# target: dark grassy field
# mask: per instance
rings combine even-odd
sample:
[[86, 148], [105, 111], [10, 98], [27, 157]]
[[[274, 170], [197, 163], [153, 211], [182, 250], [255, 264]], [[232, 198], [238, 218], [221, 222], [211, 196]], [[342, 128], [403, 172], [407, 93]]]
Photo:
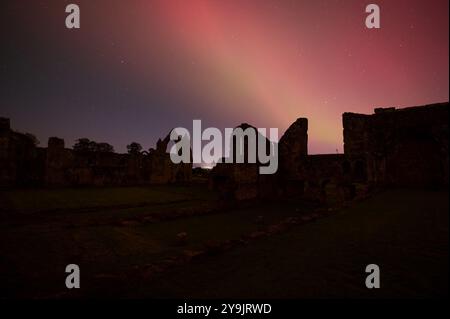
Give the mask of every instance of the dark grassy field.
[[[0, 279], [7, 290], [2, 290], [2, 296], [47, 297], [57, 296], [67, 291], [64, 285], [65, 269], [66, 264], [75, 263], [82, 267], [84, 282], [105, 282], [109, 285], [113, 280], [128, 281], [122, 276], [137, 267], [182, 254], [186, 250], [194, 251], [202, 248], [206, 242], [234, 239], [258, 230], [255, 220], [262, 214], [266, 223], [274, 223], [284, 218], [304, 212], [312, 205], [303, 205], [300, 210], [297, 203], [288, 204], [283, 211], [279, 211], [276, 204], [237, 209], [216, 210], [218, 205], [215, 195], [202, 186], [195, 187], [172, 187], [88, 189], [42, 190], [10, 191], [1, 193], [3, 221], [0, 225]], [[180, 210], [200, 212], [206, 208], [210, 213], [204, 215], [192, 216], [160, 221], [142, 222], [143, 217], [152, 216], [156, 213], [170, 216]], [[188, 233], [188, 241], [183, 245], [177, 245], [176, 236], [182, 232]]]
[[[221, 297], [234, 298], [332, 298], [423, 297], [440, 297], [448, 295], [448, 249], [449, 239], [448, 192], [440, 192], [409, 190], [396, 190], [386, 192], [342, 211], [336, 215], [302, 226], [283, 234], [253, 243], [248, 246], [199, 263], [194, 263], [182, 269], [178, 269], [151, 283], [143, 283], [136, 292], [137, 296], [209, 298]], [[381, 289], [371, 291], [365, 287], [365, 266], [372, 263], [379, 265], [381, 272]]]
[[[216, 211], [209, 214], [148, 223], [117, 224], [116, 220], [159, 212], [170, 214], [175, 209], [195, 209], [207, 205], [213, 207], [217, 204], [215, 196], [202, 187], [156, 187], [152, 188], [135, 188], [9, 191], [0, 193], [0, 208], [3, 218], [0, 227], [0, 278], [2, 285], [1, 298], [34, 297], [38, 298], [71, 297], [207, 298], [224, 297], [234, 298], [363, 297], [435, 297], [448, 295], [448, 191], [394, 190], [383, 192], [327, 217], [305, 225], [299, 225], [285, 232], [271, 237], [254, 240], [245, 245], [220, 254], [201, 258], [146, 279], [132, 274], [135, 268], [138, 273], [140, 267], [191, 250], [198, 249], [211, 240], [237, 239], [259, 229], [256, 221], [260, 215], [270, 224], [292, 216], [300, 216], [314, 207], [306, 202], [289, 202], [261, 204], [250, 207]], [[81, 269], [81, 289], [68, 291], [64, 286], [65, 266], [71, 263], [77, 263]], [[371, 290], [365, 288], [365, 266], [372, 263], [379, 264], [381, 271], [381, 289]], [[181, 232], [188, 233], [188, 242], [182, 246], [176, 244], [176, 235]]]

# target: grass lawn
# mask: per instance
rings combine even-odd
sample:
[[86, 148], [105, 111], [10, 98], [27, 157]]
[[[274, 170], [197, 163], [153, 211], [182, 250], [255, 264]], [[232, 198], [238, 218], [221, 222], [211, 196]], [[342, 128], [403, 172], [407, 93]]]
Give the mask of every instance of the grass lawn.
[[[214, 200], [200, 189], [170, 188], [141, 189], [123, 188], [124, 197], [113, 202], [125, 204], [125, 208], [108, 206], [107, 198], [114, 196], [121, 197], [120, 189], [95, 189], [81, 201], [71, 200], [70, 192], [81, 196], [89, 190], [63, 190], [63, 194], [71, 204], [66, 206], [61, 198], [56, 212], [45, 214], [45, 203], [54, 195], [42, 190], [43, 200], [28, 190], [25, 198], [36, 198], [39, 204], [21, 204], [25, 212], [24, 216], [47, 216], [48, 222], [43, 223], [33, 218], [31, 222], [14, 225], [0, 223], [0, 279], [3, 287], [0, 297], [35, 297], [68, 296], [64, 285], [66, 265], [72, 263], [80, 265], [82, 276], [82, 289], [72, 292], [73, 296], [162, 298], [169, 297], [191, 298], [240, 297], [256, 298], [341, 297], [434, 297], [448, 294], [448, 191], [393, 190], [378, 194], [336, 214], [309, 224], [297, 226], [284, 233], [250, 242], [249, 244], [219, 255], [209, 256], [161, 274], [154, 279], [138, 280], [126, 277], [135, 266], [141, 266], [181, 253], [186, 249], [196, 250], [208, 240], [236, 239], [257, 229], [256, 218], [262, 215], [268, 224], [309, 211], [311, 207], [307, 203], [297, 202], [269, 203], [212, 214], [129, 226], [107, 225], [67, 227], [68, 221], [141, 214], [149, 210], [171, 211], [174, 205], [196, 206]], [[381, 289], [369, 290], [364, 286], [365, 266], [372, 263], [379, 265], [381, 270]], [[188, 243], [184, 246], [175, 245], [175, 239], [178, 232], [188, 233]], [[93, 211], [79, 213], [75, 208], [98, 205]], [[133, 207], [134, 200], [147, 202], [143, 206]], [[19, 199], [22, 195], [12, 192], [6, 197]], [[172, 199], [178, 195], [186, 200], [174, 203]], [[105, 194], [97, 199], [98, 191]]]
[[24, 213], [32, 213], [53, 211], [60, 210], [74, 210], [104, 208], [125, 207], [148, 206], [156, 204], [164, 204], [198, 199], [203, 200], [207, 200], [211, 198], [212, 194], [206, 187], [192, 186], [193, 187], [181, 186], [150, 186], [148, 187], [124, 187], [90, 188], [43, 189], [35, 189], [0, 191], [0, 211], [8, 211]]
[[[39, 204], [27, 206], [26, 213], [15, 212], [22, 215], [22, 222], [18, 224], [0, 223], [0, 280], [12, 290], [2, 290], [5, 295], [46, 297], [64, 290], [64, 269], [67, 264], [76, 263], [83, 269], [84, 280], [94, 282], [96, 276], [111, 275], [121, 275], [133, 267], [159, 261], [169, 257], [182, 254], [184, 250], [200, 250], [208, 240], [238, 239], [242, 236], [258, 230], [257, 220], [259, 216], [263, 215], [267, 224], [274, 223], [284, 218], [297, 215], [309, 209], [309, 205], [292, 202], [285, 204], [282, 210], [276, 203], [260, 205], [250, 208], [234, 209], [219, 213], [148, 223], [125, 226], [114, 223], [102, 225], [89, 225], [87, 221], [115, 220], [114, 218], [130, 217], [154, 211], [170, 214], [173, 209], [187, 207], [194, 208], [215, 200], [206, 192], [202, 193], [199, 189], [189, 189], [167, 188], [168, 194], [158, 195], [165, 190], [161, 188], [138, 190], [137, 195], [130, 195], [132, 188], [123, 188], [124, 196], [120, 201], [132, 206], [132, 197], [142, 200], [155, 198], [160, 201], [156, 204], [147, 204], [142, 207], [123, 208], [104, 208], [104, 199], [88, 202], [98, 194], [103, 194], [103, 198], [114, 196], [120, 196], [119, 189], [89, 189], [84, 190], [38, 191], [38, 195], [26, 190], [25, 199], [34, 198]], [[66, 205], [52, 203], [53, 207], [59, 207], [56, 211], [45, 211], [48, 198], [57, 197], [58, 193], [72, 204]], [[188, 234], [187, 244], [182, 246], [176, 244], [176, 235], [182, 231]], [[83, 193], [90, 194], [77, 206], [70, 198], [71, 193], [81, 197]], [[74, 207], [92, 207], [98, 203], [103, 204], [96, 209], [85, 212], [73, 211]], [[173, 193], [187, 199], [181, 202], [173, 203]], [[24, 192], [17, 193], [11, 192], [8, 198], [20, 198]], [[167, 202], [161, 202], [164, 198], [171, 198]], [[57, 202], [62, 203], [62, 198]]]
[[[244, 247], [179, 268], [152, 282], [143, 282], [136, 286], [129, 287], [134, 296], [147, 297], [213, 298], [217, 297], [240, 298], [320, 298], [333, 297], [337, 298], [354, 297], [374, 298], [379, 297], [436, 297], [448, 296], [449, 237], [448, 192], [440, 192], [409, 190], [394, 190], [380, 194], [343, 211], [336, 215], [297, 228], [286, 233], [254, 242]], [[372, 263], [378, 264], [381, 271], [381, 289], [370, 290], [365, 287], [365, 266]]]
[[214, 208], [217, 204], [217, 195], [211, 191], [204, 185], [195, 185], [191, 186], [164, 186], [130, 187], [92, 188], [42, 189], [10, 190], [0, 192], [0, 225], [40, 223], [44, 224], [61, 223], [84, 224], [109, 223], [126, 218], [132, 218], [162, 212], [169, 215], [173, 212], [182, 209], [200, 210], [209, 207]]

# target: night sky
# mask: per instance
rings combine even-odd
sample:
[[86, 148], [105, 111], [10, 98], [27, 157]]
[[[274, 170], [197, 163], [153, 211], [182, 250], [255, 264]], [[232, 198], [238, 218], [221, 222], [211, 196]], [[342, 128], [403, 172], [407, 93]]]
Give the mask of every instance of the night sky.
[[[0, 116], [10, 117], [14, 129], [35, 134], [45, 147], [49, 136], [57, 136], [66, 139], [66, 146], [71, 147], [77, 138], [87, 137], [100, 142], [110, 142], [118, 152], [125, 152], [127, 144], [136, 140], [146, 149], [155, 145], [157, 139], [166, 135], [172, 127], [181, 126], [192, 129], [192, 119], [202, 119], [204, 126], [234, 127], [245, 121], [257, 127], [278, 127], [281, 135], [297, 117], [309, 117], [309, 153], [334, 153], [343, 151], [341, 114], [345, 111], [371, 113], [374, 107], [400, 107], [447, 101], [449, 97], [449, 0], [380, 0], [266, 1], [262, 0], [194, 1], [107, 0], [35, 1], [14, 0], [1, 2]], [[65, 6], [70, 3], [79, 4], [81, 11], [81, 30], [70, 30], [65, 27]], [[381, 9], [381, 30], [367, 29], [365, 25], [365, 5], [377, 3]]]

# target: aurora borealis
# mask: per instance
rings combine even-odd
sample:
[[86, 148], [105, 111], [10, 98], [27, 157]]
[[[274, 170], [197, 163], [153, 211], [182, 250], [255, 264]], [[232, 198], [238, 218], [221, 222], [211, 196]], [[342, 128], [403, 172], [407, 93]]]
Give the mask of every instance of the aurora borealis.
[[[309, 153], [328, 153], [343, 152], [341, 114], [347, 112], [372, 113], [373, 107], [401, 107], [448, 101], [449, 90], [448, 0], [339, 1], [335, 0], [304, 1], [206, 0], [54, 1], [17, 1], [4, 2], [1, 10], [2, 50], [0, 64], [1, 75], [0, 116], [10, 117], [13, 128], [36, 134], [44, 147], [49, 136], [65, 137], [67, 147], [77, 138], [84, 137], [111, 143], [119, 151], [125, 151], [126, 144], [136, 140], [147, 149], [176, 125], [191, 128], [193, 119], [200, 119], [207, 125], [220, 128], [233, 127], [245, 121], [257, 127], [278, 127], [281, 135], [297, 117], [309, 118]], [[69, 3], [79, 4], [81, 11], [81, 30], [69, 30], [64, 27], [65, 7]], [[381, 8], [381, 30], [365, 28], [365, 5], [376, 2]]]

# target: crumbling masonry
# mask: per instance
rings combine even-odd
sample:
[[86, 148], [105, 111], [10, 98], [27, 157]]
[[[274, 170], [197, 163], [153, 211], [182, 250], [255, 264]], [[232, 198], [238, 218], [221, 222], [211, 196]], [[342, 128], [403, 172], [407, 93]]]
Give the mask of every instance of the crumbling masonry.
[[[329, 201], [345, 201], [365, 193], [371, 187], [394, 185], [400, 186], [447, 187], [449, 182], [448, 125], [449, 102], [401, 109], [389, 108], [379, 108], [371, 115], [343, 113], [344, 154], [308, 155], [308, 119], [298, 118], [287, 130], [279, 142], [279, 169], [275, 175], [259, 175], [259, 164], [217, 164], [211, 173], [209, 185], [221, 193], [224, 198], [234, 200], [261, 198], [305, 198]], [[9, 119], [0, 118], [0, 186], [66, 186], [89, 185], [107, 186], [181, 183], [190, 182], [192, 174], [192, 164], [173, 164], [167, 151], [169, 136], [158, 142], [155, 150], [138, 154], [119, 154], [107, 152], [79, 152], [65, 148], [64, 140], [50, 137], [47, 148], [36, 147], [30, 136], [12, 131]], [[247, 124], [241, 124], [241, 128], [253, 128]]]
[[442, 103], [401, 109], [391, 108], [377, 108], [372, 115], [349, 113], [343, 113], [344, 154], [308, 155], [308, 119], [298, 118], [287, 130], [279, 142], [279, 171], [273, 176], [258, 175], [258, 166], [254, 164], [217, 164], [211, 175], [211, 187], [219, 190], [229, 198], [240, 200], [256, 198], [300, 197], [324, 201], [345, 201], [367, 193], [369, 188], [392, 186], [448, 187], [449, 176], [448, 131], [448, 119], [449, 103]]
[[185, 183], [191, 181], [192, 171], [192, 164], [185, 163], [177, 164], [172, 163], [167, 148], [169, 137], [158, 141], [156, 149], [138, 154], [120, 154], [109, 152], [81, 152], [66, 148], [64, 140], [53, 136], [49, 139], [47, 148], [36, 147], [31, 139], [24, 134], [11, 131], [9, 119], [0, 118], [0, 186], [90, 186], [120, 186], [154, 184]]

